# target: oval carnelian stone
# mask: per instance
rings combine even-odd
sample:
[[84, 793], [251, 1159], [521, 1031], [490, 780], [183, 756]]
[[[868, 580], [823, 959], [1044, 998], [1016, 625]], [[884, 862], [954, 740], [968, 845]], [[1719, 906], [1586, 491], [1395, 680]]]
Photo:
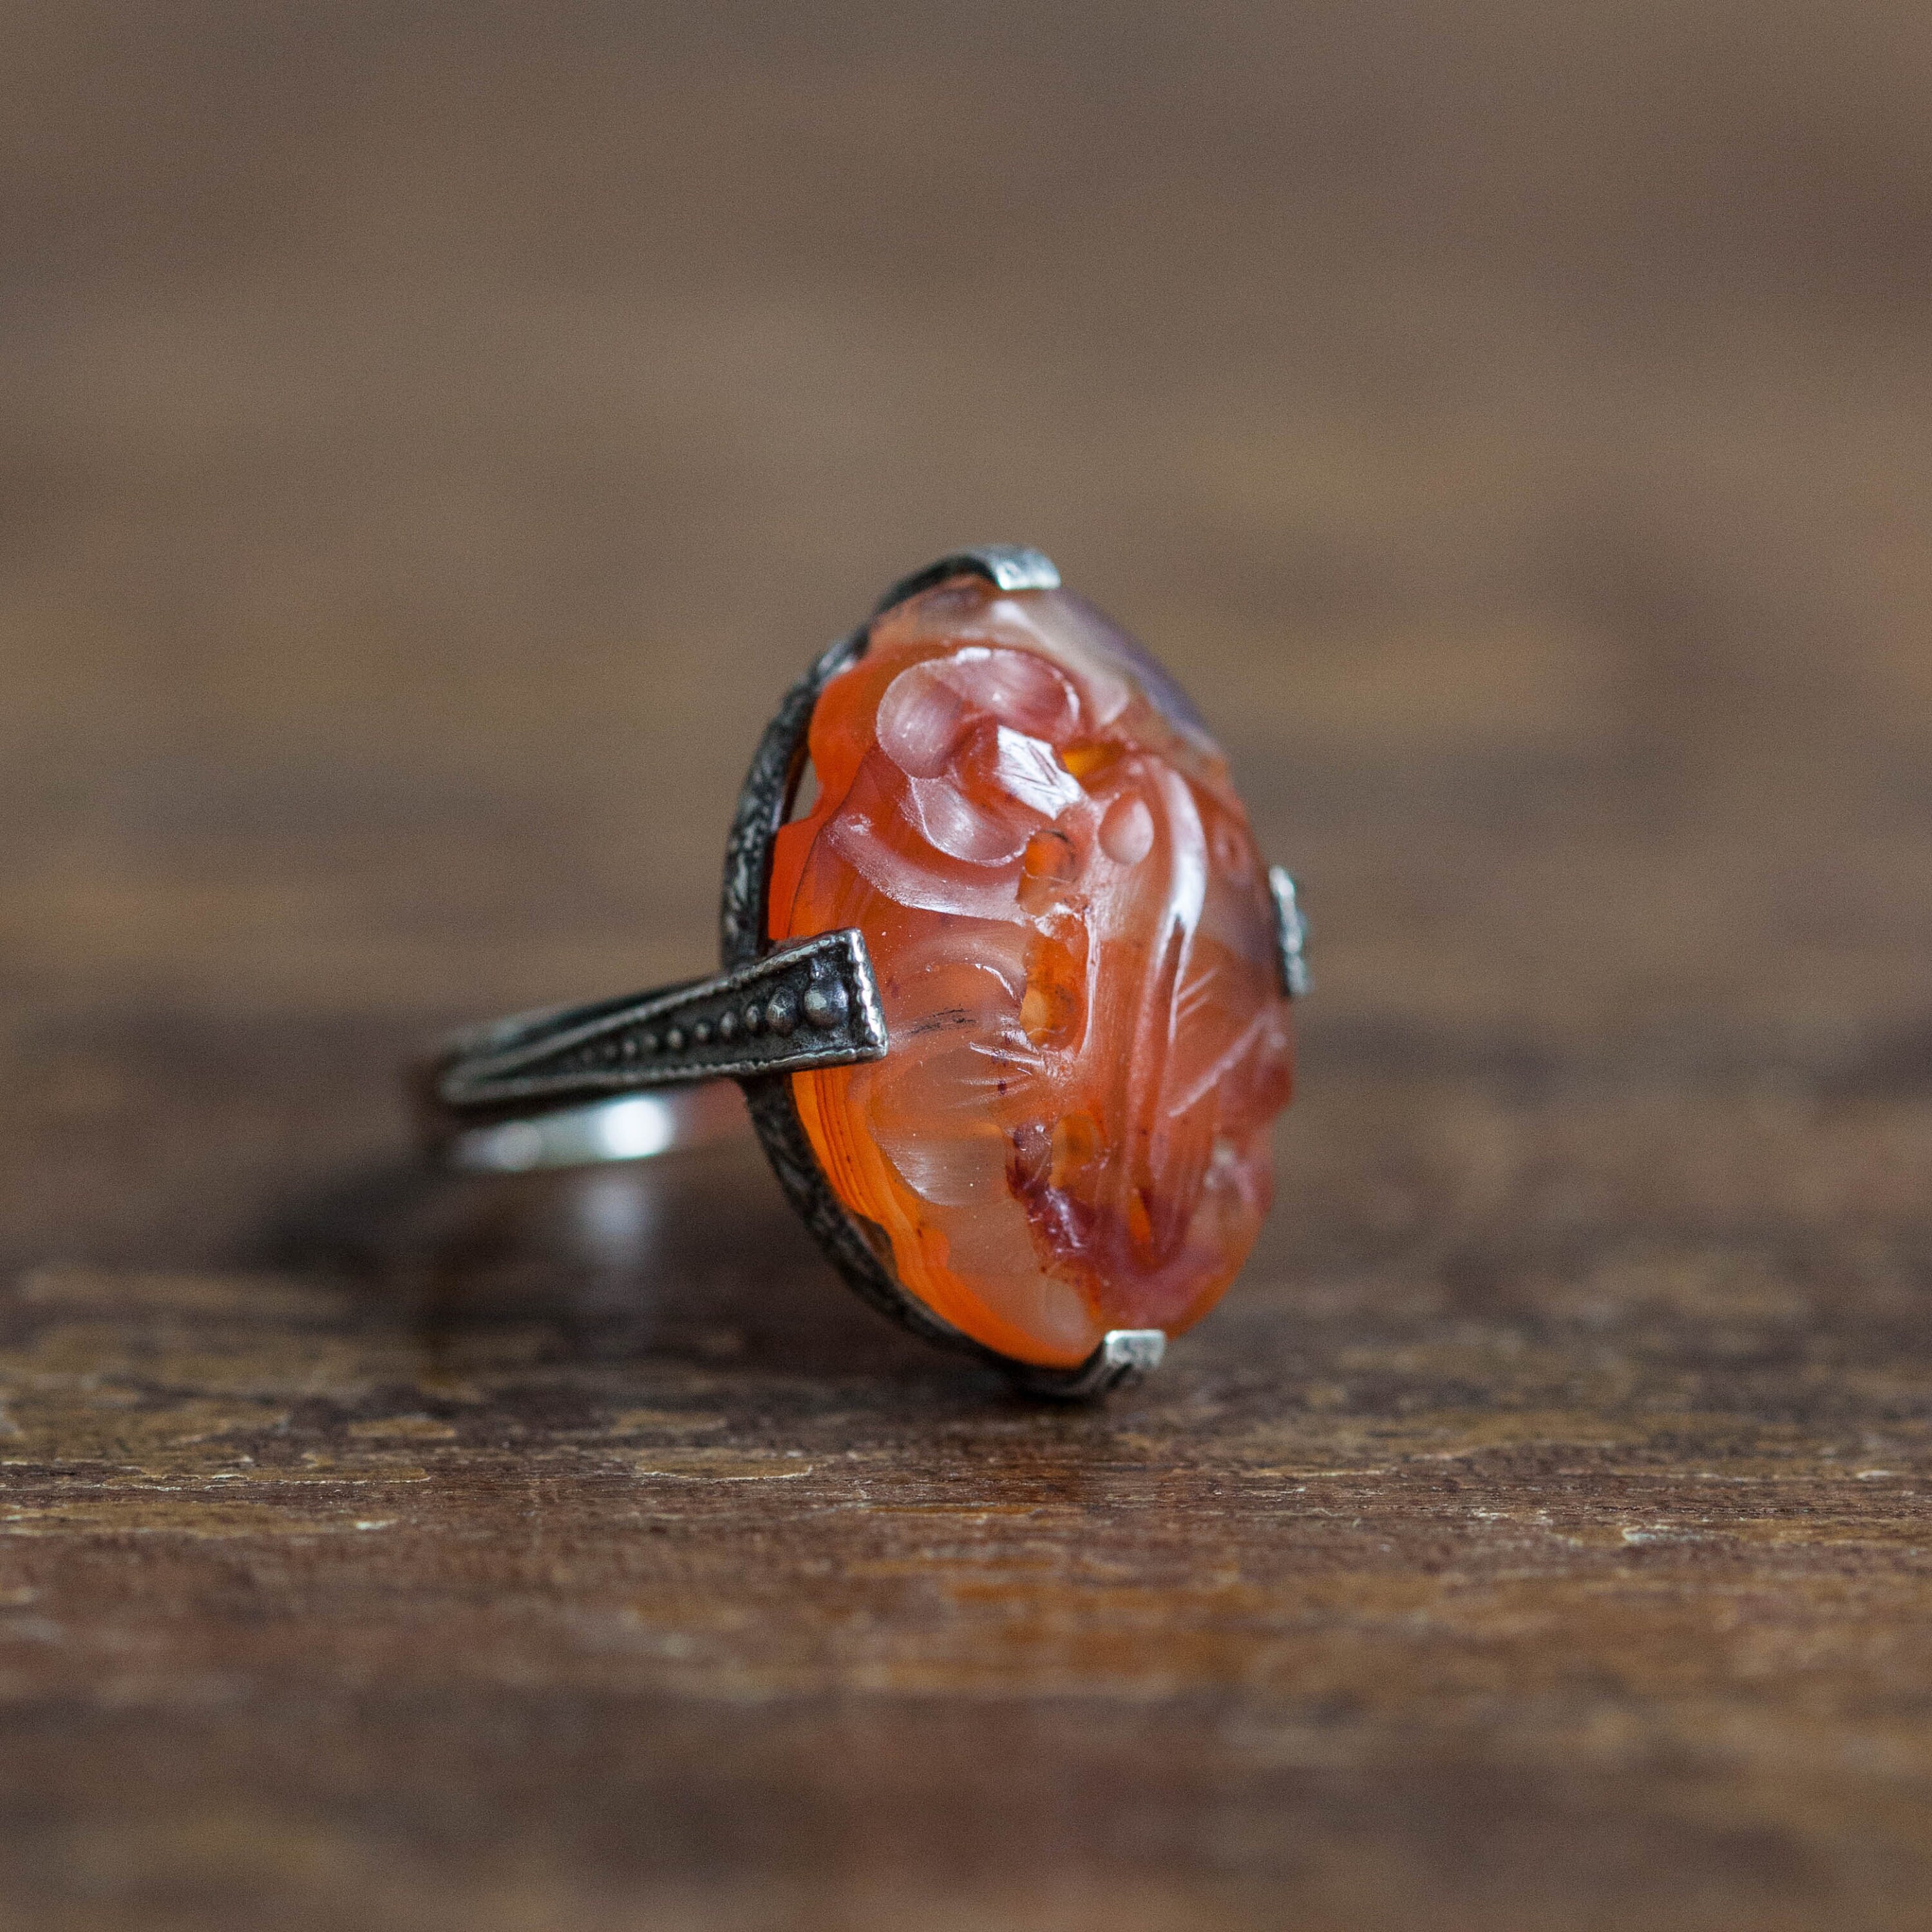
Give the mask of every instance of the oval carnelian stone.
[[962, 1331], [1007, 1355], [1040, 1364], [1076, 1364], [1113, 1328], [1185, 1329], [1218, 1300], [1252, 1247], [1271, 1196], [1270, 1124], [1292, 1090], [1290, 1009], [1280, 990], [1267, 876], [1222, 756], [1178, 688], [1130, 638], [1072, 592], [1007, 592], [964, 575], [914, 596], [875, 620], [865, 655], [825, 686], [809, 726], [817, 800], [778, 835], [770, 892], [774, 940], [860, 927], [878, 978], [891, 1045], [883, 1061], [794, 1076], [802, 1122], [832, 1187], [920, 1300]]

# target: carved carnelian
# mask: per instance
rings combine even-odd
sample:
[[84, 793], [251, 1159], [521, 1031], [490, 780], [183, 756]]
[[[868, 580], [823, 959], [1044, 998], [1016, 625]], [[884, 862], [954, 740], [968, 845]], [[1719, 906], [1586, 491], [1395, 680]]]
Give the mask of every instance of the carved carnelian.
[[1185, 1328], [1214, 1304], [1246, 1257], [1270, 1198], [1270, 1124], [1291, 1092], [1288, 1004], [1280, 993], [1267, 878], [1222, 758], [1178, 688], [1136, 645], [1084, 601], [1064, 590], [1007, 592], [964, 576], [912, 596], [876, 621], [866, 655], [825, 687], [812, 722], [808, 746], [820, 790], [812, 809], [779, 832], [771, 884], [774, 939], [861, 928], [879, 981], [892, 1044], [883, 1061], [794, 1076], [804, 1126], [841, 1201], [876, 1231], [902, 1282], [938, 1315], [1003, 1353], [1040, 1364], [1077, 1364], [1112, 1328]]

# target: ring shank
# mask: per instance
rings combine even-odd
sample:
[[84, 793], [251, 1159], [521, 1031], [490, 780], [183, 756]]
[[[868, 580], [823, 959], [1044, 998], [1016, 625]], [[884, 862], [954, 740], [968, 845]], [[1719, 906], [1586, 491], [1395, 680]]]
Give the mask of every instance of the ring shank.
[[526, 1012], [453, 1036], [416, 1070], [415, 1096], [425, 1146], [448, 1166], [500, 1172], [640, 1157], [716, 1142], [749, 1123], [737, 1082], [765, 1086], [792, 1072], [881, 1058], [889, 1046], [877, 987], [860, 933], [845, 929], [776, 947], [752, 964], [702, 980], [584, 1006]]
[[749, 1132], [750, 1121], [736, 1084], [726, 1080], [708, 1084], [621, 1096], [544, 1114], [520, 1117], [441, 1132], [434, 1148], [443, 1165], [463, 1172], [507, 1173], [642, 1159], [716, 1144]]

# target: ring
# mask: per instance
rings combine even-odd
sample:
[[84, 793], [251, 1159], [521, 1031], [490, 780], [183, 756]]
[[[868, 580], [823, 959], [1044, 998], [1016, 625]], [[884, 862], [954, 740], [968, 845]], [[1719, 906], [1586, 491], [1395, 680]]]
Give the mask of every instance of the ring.
[[1305, 930], [1289, 874], [1263, 864], [1222, 754], [1174, 680], [1032, 549], [995, 545], [954, 552], [892, 586], [866, 622], [826, 650], [784, 699], [755, 752], [726, 842], [718, 974], [640, 994], [516, 1016], [445, 1040], [412, 1073], [428, 1144], [450, 1166], [498, 1172], [656, 1154], [715, 1139], [748, 1113], [787, 1196], [827, 1256], [860, 1296], [929, 1341], [998, 1365], [1034, 1394], [1087, 1396], [1157, 1366], [1167, 1342], [1217, 1302], [1250, 1251], [1272, 1196], [1271, 1126], [1293, 1086], [1290, 1001], [1306, 992]]

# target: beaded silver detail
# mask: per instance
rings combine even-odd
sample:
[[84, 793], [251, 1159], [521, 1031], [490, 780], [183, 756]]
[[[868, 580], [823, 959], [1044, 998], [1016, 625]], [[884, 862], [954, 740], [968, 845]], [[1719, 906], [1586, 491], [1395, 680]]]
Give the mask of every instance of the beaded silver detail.
[[[686, 1082], [721, 1078], [746, 1078], [883, 1058], [889, 1043], [875, 982], [862, 934], [848, 929], [777, 947], [750, 966], [680, 988], [586, 1009], [522, 1016], [461, 1037], [446, 1054], [436, 1078], [436, 1093], [446, 1106], [459, 1111], [496, 1109], [536, 1100], [553, 1104]], [[800, 1010], [812, 1017], [810, 1029], [794, 1042]]]
[[802, 1003], [805, 1018], [813, 1026], [823, 1030], [835, 1026], [843, 1016], [846, 1003], [843, 988], [836, 982], [814, 982], [806, 990]]

